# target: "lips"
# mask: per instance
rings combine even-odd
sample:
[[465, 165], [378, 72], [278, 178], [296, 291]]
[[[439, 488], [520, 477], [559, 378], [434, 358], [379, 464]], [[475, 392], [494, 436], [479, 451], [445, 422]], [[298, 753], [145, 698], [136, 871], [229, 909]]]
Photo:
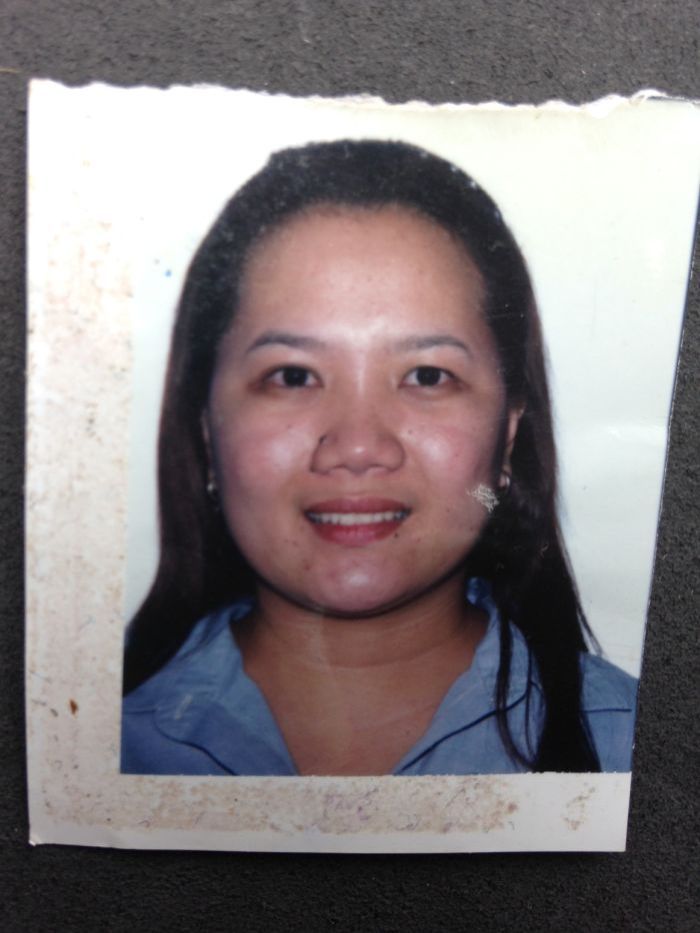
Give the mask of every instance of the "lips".
[[305, 510], [305, 515], [315, 532], [324, 540], [348, 546], [362, 546], [387, 537], [394, 533], [408, 517], [411, 510], [405, 503], [385, 498], [359, 498], [357, 499], [336, 499], [315, 503]]

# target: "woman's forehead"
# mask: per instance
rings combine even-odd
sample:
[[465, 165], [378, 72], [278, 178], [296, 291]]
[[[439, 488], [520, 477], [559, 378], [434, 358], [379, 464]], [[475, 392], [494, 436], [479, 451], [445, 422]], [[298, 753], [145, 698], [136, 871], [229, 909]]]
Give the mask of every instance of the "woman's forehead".
[[403, 237], [413, 231], [429, 231], [434, 239], [452, 243], [453, 248], [460, 250], [473, 262], [472, 258], [461, 239], [447, 226], [410, 204], [394, 201], [371, 204], [358, 204], [330, 201], [319, 201], [306, 206], [266, 228], [264, 232], [254, 240], [248, 252], [246, 265], [270, 243], [287, 243], [305, 234], [310, 235], [317, 229], [345, 229], [351, 231], [376, 229], [386, 236], [394, 232]]
[[428, 293], [432, 298], [439, 292], [453, 292], [458, 289], [483, 299], [484, 291], [482, 277], [463, 244], [450, 232], [433, 220], [413, 210], [394, 204], [377, 207], [362, 207], [324, 204], [296, 215], [268, 233], [252, 249], [243, 272], [239, 294], [242, 309], [253, 299], [273, 299], [278, 291], [301, 296], [320, 290], [353, 289], [359, 295], [374, 288], [377, 295], [400, 297], [405, 292]]

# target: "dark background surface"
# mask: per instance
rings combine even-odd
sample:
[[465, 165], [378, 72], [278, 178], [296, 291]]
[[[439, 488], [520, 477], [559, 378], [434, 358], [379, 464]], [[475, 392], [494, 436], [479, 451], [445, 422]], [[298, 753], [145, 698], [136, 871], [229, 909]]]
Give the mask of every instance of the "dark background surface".
[[691, 288], [671, 432], [671, 442], [644, 663], [627, 855], [323, 856], [131, 852], [65, 847], [29, 848], [25, 795], [23, 687], [22, 485], [23, 479], [25, 294], [24, 279], [26, 89], [30, 77], [46, 77], [77, 85], [98, 80], [126, 86], [213, 83], [301, 95], [369, 92], [391, 100], [540, 102], [554, 97], [576, 102], [653, 87], [681, 96], [698, 96], [698, 9], [695, 0], [622, 0], [584, 4], [522, 0], [491, 5], [484, 0], [199, 0], [89, 0], [0, 0], [0, 327], [0, 433], [0, 620], [0, 930], [467, 930], [698, 931], [698, 744], [698, 456], [698, 349], [700, 342], [700, 290], [697, 279]]

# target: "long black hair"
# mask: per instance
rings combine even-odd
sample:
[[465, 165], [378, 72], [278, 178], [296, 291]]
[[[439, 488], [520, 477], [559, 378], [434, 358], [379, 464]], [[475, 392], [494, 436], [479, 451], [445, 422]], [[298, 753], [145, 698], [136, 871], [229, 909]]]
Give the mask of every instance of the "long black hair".
[[[125, 657], [124, 688], [126, 693], [153, 674], [177, 651], [193, 625], [203, 614], [254, 591], [255, 577], [206, 495], [208, 460], [201, 427], [219, 342], [236, 312], [241, 278], [249, 252], [264, 234], [295, 215], [321, 205], [368, 207], [401, 205], [435, 221], [459, 240], [479, 269], [485, 288], [484, 314], [498, 348], [509, 406], [523, 409], [511, 457], [512, 479], [509, 494], [500, 501], [468, 560], [467, 572], [488, 579], [503, 620], [497, 694], [497, 716], [503, 740], [511, 756], [535, 770], [596, 771], [600, 767], [581, 714], [580, 652], [586, 651], [586, 624], [561, 537], [556, 512], [556, 459], [540, 322], [524, 257], [494, 202], [468, 175], [452, 164], [420, 148], [398, 142], [346, 140], [281, 150], [229, 200], [194, 256], [185, 281], [174, 328], [161, 417], [159, 451], [160, 562], [154, 584], [130, 626]], [[535, 752], [517, 746], [508, 729], [506, 702], [511, 656], [509, 619], [525, 636], [542, 685], [547, 713]]]

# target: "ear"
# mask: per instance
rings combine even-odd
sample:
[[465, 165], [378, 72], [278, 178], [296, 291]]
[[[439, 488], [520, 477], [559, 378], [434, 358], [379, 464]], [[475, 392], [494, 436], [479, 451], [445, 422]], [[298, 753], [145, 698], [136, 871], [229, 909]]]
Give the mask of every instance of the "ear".
[[509, 408], [506, 418], [506, 429], [504, 449], [502, 465], [502, 472], [511, 473], [511, 465], [510, 461], [517, 434], [519, 423], [524, 411], [524, 406], [518, 405]]
[[210, 473], [212, 472], [213, 466], [210, 417], [208, 409], [204, 409], [200, 417], [200, 426], [204, 443], [206, 455]]
[[210, 502], [218, 512], [220, 506], [219, 495], [212, 448], [212, 436], [209, 413], [206, 408], [200, 418], [200, 425], [205, 448], [206, 461], [207, 465], [207, 474], [206, 491]]

